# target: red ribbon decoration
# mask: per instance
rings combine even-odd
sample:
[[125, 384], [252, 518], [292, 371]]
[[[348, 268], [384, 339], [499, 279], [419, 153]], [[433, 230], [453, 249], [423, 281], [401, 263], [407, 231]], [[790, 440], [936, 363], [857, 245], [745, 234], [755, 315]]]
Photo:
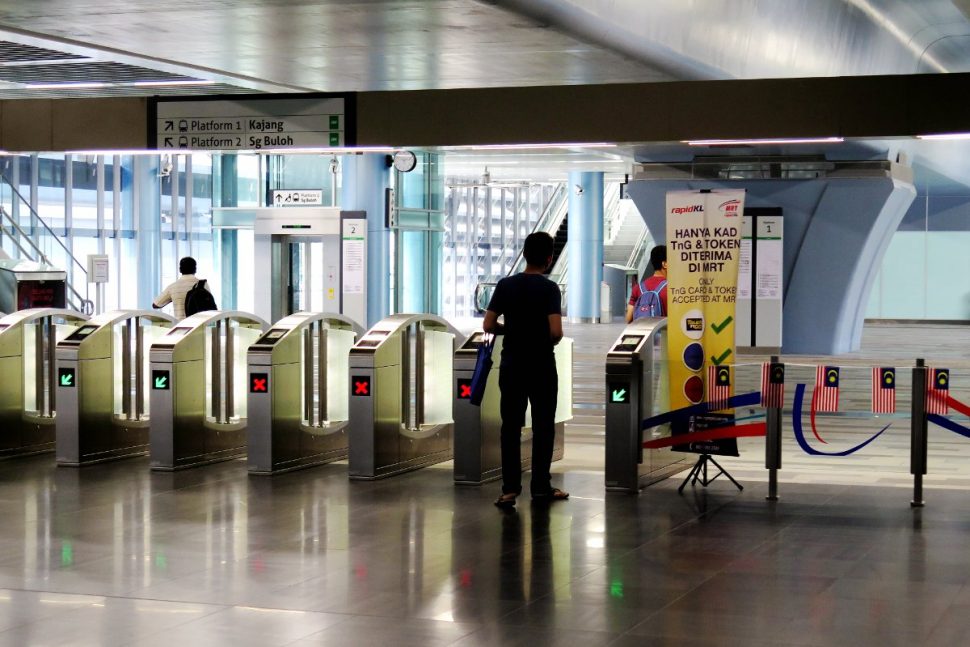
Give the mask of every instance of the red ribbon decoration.
[[967, 405], [959, 401], [948, 395], [946, 399], [948, 406], [965, 415], [970, 416], [970, 406]]
[[742, 425], [727, 425], [704, 431], [678, 435], [647, 441], [642, 444], [645, 449], [656, 449], [675, 445], [732, 438], [766, 436], [766, 423], [762, 423]]

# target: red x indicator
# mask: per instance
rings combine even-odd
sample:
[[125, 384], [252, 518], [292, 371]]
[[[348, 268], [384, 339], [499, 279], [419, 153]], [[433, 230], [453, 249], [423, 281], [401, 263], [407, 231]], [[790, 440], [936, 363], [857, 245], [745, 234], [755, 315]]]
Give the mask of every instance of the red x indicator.
[[352, 376], [352, 395], [357, 396], [371, 396], [371, 378], [368, 376]]
[[472, 394], [471, 385], [471, 379], [457, 379], [457, 399], [470, 399]]
[[268, 373], [250, 373], [250, 393], [268, 393]]

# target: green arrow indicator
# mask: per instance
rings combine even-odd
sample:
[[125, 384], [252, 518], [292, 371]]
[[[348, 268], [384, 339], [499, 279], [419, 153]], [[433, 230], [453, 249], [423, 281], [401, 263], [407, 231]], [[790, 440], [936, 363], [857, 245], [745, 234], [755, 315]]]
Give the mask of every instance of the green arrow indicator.
[[154, 389], [167, 389], [167, 383], [168, 377], [156, 377], [154, 381]]
[[612, 402], [622, 403], [626, 401], [626, 397], [627, 391], [624, 389], [617, 390], [612, 390]]
[[60, 377], [60, 385], [67, 387], [73, 386], [73, 380], [74, 376], [71, 374], [62, 374]]

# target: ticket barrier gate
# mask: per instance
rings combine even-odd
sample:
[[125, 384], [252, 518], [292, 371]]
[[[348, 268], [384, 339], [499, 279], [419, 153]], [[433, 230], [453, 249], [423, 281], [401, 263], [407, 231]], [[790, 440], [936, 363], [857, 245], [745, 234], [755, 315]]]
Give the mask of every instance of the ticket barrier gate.
[[57, 386], [56, 457], [58, 466], [78, 466], [146, 454], [149, 449], [149, 411], [146, 394], [150, 383], [147, 355], [151, 344], [169, 331], [176, 320], [169, 315], [156, 311], [129, 311], [119, 310], [95, 316], [58, 344], [56, 352], [59, 381]]
[[[477, 330], [468, 337], [455, 353], [454, 367], [455, 377], [454, 411], [455, 425], [454, 450], [454, 480], [457, 485], [478, 485], [501, 478], [501, 426], [499, 376], [499, 360], [504, 336], [497, 336], [493, 353], [494, 362], [480, 408], [471, 404], [471, 382], [477, 359], [477, 352], [484, 335], [483, 330]], [[572, 382], [573, 339], [564, 337], [554, 349], [558, 378], [558, 386], [553, 461], [561, 460], [564, 454], [564, 441], [565, 423], [572, 418]], [[532, 429], [527, 426], [522, 429], [522, 471], [531, 468], [531, 449]], [[531, 426], [531, 404], [524, 421]]]
[[254, 474], [270, 474], [322, 464], [347, 458], [348, 446], [347, 426], [349, 415], [349, 352], [364, 330], [355, 322], [339, 314], [317, 314], [301, 312], [286, 317], [275, 324], [249, 348], [248, 439], [248, 470]]
[[460, 333], [444, 319], [431, 315], [398, 314], [385, 318], [364, 334], [350, 351], [350, 425], [349, 476], [355, 480], [373, 480], [416, 469], [451, 459], [454, 424], [451, 392], [453, 381], [453, 357]]
[[205, 311], [192, 316], [180, 322], [150, 347], [151, 384], [150, 397], [150, 457], [152, 469], [170, 471], [239, 457], [246, 454], [247, 398], [246, 352], [268, 327], [265, 321], [251, 314], [235, 311]]
[[71, 310], [47, 308], [37, 308], [17, 311], [0, 319], [0, 376], [3, 376], [0, 391], [0, 456], [27, 454], [53, 450], [55, 446], [56, 384], [58, 380], [73, 379], [57, 375], [55, 352], [58, 343], [76, 330], [89, 316]]
[[605, 470], [607, 490], [637, 493], [642, 487], [658, 481], [686, 468], [686, 458], [668, 448], [645, 451], [641, 444], [646, 440], [670, 435], [669, 426], [664, 424], [649, 431], [649, 438], [645, 438], [641, 426], [642, 421], [649, 416], [668, 410], [669, 399], [667, 365], [666, 319], [651, 318], [637, 320], [628, 325], [607, 353], [606, 374], [606, 425]]

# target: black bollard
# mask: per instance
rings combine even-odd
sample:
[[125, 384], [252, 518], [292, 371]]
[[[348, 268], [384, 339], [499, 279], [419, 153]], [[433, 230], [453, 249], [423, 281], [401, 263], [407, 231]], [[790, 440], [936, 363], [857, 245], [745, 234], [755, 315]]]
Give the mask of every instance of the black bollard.
[[928, 444], [927, 440], [926, 393], [927, 370], [923, 358], [917, 359], [912, 372], [911, 434], [911, 464], [910, 471], [914, 478], [914, 489], [911, 507], [923, 507], [923, 477], [927, 472], [927, 460]]
[[[782, 408], [778, 407], [766, 408], [766, 430], [765, 465], [769, 472], [768, 494], [766, 500], [773, 501], [778, 501], [778, 471], [782, 466]], [[779, 363], [779, 356], [771, 356], [770, 363], [775, 364]], [[770, 372], [773, 367], [769, 367], [769, 381], [770, 379]]]

